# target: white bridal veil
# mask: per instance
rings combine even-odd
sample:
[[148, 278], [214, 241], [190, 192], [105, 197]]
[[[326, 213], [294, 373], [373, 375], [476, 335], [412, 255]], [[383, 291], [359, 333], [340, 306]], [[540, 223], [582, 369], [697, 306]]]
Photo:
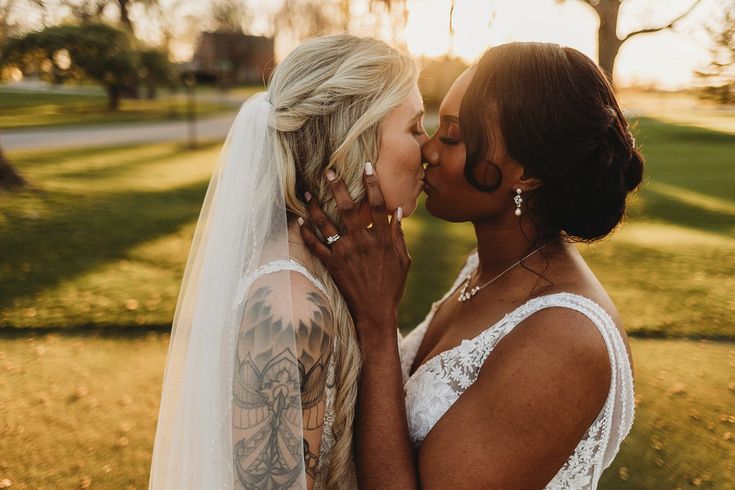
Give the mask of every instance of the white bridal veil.
[[[253, 309], [260, 307], [253, 282], [257, 269], [266, 262], [289, 259], [286, 210], [280, 170], [274, 163], [275, 131], [269, 126], [273, 110], [264, 91], [245, 102], [231, 128], [210, 182], [196, 229], [175, 312], [166, 366], [149, 483], [152, 490], [175, 489], [306, 488], [303, 458], [303, 442], [299, 371], [294, 362], [295, 340], [293, 333], [257, 327]], [[291, 295], [288, 275], [268, 277], [268, 284], [277, 294], [280, 307], [289, 308]]]

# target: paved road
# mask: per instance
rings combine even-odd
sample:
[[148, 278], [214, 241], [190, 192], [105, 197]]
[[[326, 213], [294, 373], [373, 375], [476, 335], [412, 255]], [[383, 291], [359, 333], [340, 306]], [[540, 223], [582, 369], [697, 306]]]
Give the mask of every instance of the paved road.
[[[110, 124], [96, 126], [81, 126], [69, 128], [53, 128], [11, 131], [0, 131], [0, 141], [5, 151], [28, 149], [47, 149], [104, 146], [111, 146], [146, 143], [188, 141], [188, 129], [186, 121], [172, 121], [174, 122]], [[219, 138], [224, 140], [236, 114], [235, 110], [231, 114], [202, 119], [197, 122], [197, 140], [211, 140]], [[425, 127], [433, 127], [439, 122], [436, 114], [430, 113], [425, 118]]]
[[[174, 121], [154, 123], [134, 123], [66, 128], [52, 128], [16, 131], [0, 131], [0, 140], [5, 151], [25, 149], [42, 149], [120, 145], [141, 143], [187, 141], [188, 137], [188, 129], [186, 121]], [[198, 120], [196, 127], [199, 140], [224, 139], [237, 113]]]

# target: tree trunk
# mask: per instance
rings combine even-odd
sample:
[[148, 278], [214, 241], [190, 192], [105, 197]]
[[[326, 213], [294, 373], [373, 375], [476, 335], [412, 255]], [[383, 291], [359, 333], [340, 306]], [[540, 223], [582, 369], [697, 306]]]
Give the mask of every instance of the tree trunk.
[[27, 182], [15, 169], [3, 154], [2, 148], [0, 145], [0, 189], [7, 190], [19, 188], [25, 186]]
[[109, 86], [106, 88], [108, 96], [108, 110], [115, 111], [119, 110], [120, 102], [122, 94], [122, 89], [118, 86]]
[[120, 21], [121, 23], [127, 31], [134, 34], [134, 31], [132, 23], [129, 17], [128, 5], [129, 1], [127, 0], [118, 0], [119, 11], [120, 17]]
[[606, 74], [611, 84], [614, 84], [614, 68], [616, 57], [623, 42], [618, 38], [617, 31], [618, 16], [620, 4], [618, 0], [602, 0], [594, 7], [597, 13], [600, 21], [600, 25], [598, 31], [598, 61], [600, 66]]

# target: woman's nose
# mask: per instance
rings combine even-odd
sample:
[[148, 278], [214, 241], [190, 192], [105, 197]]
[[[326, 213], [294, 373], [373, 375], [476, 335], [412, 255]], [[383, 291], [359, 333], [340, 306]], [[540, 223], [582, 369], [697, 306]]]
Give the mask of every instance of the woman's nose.
[[438, 165], [439, 159], [438, 151], [435, 139], [427, 137], [426, 141], [422, 144], [421, 148], [422, 160], [428, 164], [433, 166]]

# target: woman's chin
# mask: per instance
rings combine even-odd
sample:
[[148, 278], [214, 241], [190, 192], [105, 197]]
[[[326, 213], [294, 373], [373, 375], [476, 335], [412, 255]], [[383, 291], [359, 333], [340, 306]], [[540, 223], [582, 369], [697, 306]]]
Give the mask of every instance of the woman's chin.
[[403, 205], [402, 209], [403, 211], [403, 216], [406, 217], [411, 216], [416, 211], [417, 207], [417, 198], [412, 201]]

